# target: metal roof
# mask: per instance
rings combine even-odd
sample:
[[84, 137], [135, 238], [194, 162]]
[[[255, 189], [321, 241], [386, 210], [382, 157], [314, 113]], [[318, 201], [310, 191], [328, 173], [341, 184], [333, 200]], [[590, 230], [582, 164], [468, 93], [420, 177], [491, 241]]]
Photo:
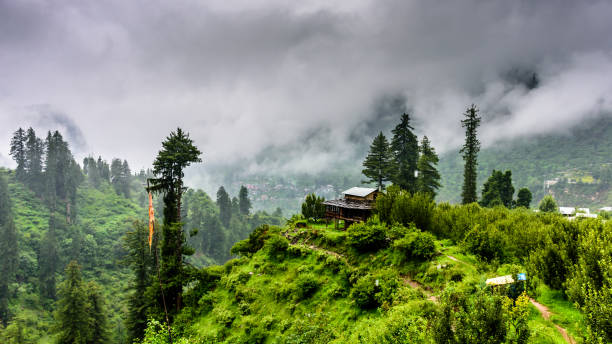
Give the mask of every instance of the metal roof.
[[[510, 284], [515, 282], [513, 276], [511, 275], [504, 275], [506, 276], [502, 276], [488, 279], [485, 281], [486, 285], [501, 285]], [[526, 277], [525, 273], [519, 273], [518, 276], [518, 280], [521, 281], [525, 281]]]
[[374, 192], [378, 190], [375, 188], [354, 187], [353, 187], [343, 192], [344, 195], [348, 195], [360, 197], [365, 197]]
[[338, 199], [334, 200], [329, 200], [322, 203], [330, 206], [334, 206], [342, 208], [355, 209], [369, 210], [373, 209], [373, 205], [368, 202], [364, 202], [350, 201], [343, 199]]

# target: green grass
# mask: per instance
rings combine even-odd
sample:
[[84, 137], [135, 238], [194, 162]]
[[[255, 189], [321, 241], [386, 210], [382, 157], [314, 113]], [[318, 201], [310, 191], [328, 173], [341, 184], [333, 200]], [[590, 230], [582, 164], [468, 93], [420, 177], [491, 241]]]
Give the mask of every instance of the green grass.
[[568, 300], [564, 296], [562, 291], [557, 290], [553, 290], [544, 285], [538, 286], [538, 294], [537, 301], [546, 306], [547, 306], [552, 313], [551, 321], [565, 328], [575, 338], [577, 338], [584, 334], [584, 330], [583, 326], [584, 320], [584, 315]]

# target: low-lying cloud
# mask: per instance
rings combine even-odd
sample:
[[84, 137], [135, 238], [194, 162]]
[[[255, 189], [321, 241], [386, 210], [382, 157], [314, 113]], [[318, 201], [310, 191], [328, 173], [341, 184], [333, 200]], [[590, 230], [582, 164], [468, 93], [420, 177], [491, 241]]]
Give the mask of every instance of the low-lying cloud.
[[[419, 135], [427, 134], [439, 152], [457, 148], [462, 142], [461, 115], [472, 102], [478, 105], [484, 118], [480, 137], [485, 145], [504, 139], [567, 129], [585, 118], [612, 113], [612, 20], [612, 4], [608, 1], [494, 1], [468, 0], [451, 2], [390, 0], [346, 2], [336, 1], [285, 2], [281, 1], [118, 1], [0, 1], [0, 140], [7, 143], [1, 151], [6, 156], [9, 135], [32, 111], [33, 104], [43, 104], [64, 116], [55, 120], [68, 131], [73, 146], [87, 146], [76, 151], [83, 155], [91, 151], [109, 157], [127, 158], [135, 167], [149, 166], [164, 137], [178, 125], [189, 131], [204, 154], [204, 164], [199, 173], [210, 173], [220, 166], [238, 166], [238, 171], [296, 171], [316, 173], [344, 160], [356, 166], [373, 135], [394, 125], [402, 111], [411, 111]], [[527, 81], [535, 73], [538, 83], [534, 89]], [[67, 125], [61, 118], [71, 118], [75, 123]]]

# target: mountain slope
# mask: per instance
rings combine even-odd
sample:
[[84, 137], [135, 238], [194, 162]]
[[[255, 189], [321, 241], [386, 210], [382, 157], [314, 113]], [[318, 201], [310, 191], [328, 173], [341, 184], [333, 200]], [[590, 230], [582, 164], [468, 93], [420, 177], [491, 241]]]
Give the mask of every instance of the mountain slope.
[[[500, 142], [491, 147], [482, 149], [478, 158], [478, 184], [480, 188], [493, 169], [500, 170], [511, 170], [516, 191], [523, 187], [528, 187], [534, 195], [533, 206], [548, 192], [553, 193], [561, 205], [598, 207], [612, 204], [612, 195], [608, 180], [599, 176], [603, 170], [608, 171], [612, 162], [612, 118], [604, 117], [594, 120], [586, 121], [564, 133], [545, 135]], [[441, 156], [439, 167], [443, 186], [436, 198], [440, 201], [459, 202], [463, 175], [463, 161], [458, 151], [448, 153]], [[563, 180], [578, 181], [567, 189], [567, 184], [557, 185], [550, 190], [544, 187], [544, 181], [559, 178]]]

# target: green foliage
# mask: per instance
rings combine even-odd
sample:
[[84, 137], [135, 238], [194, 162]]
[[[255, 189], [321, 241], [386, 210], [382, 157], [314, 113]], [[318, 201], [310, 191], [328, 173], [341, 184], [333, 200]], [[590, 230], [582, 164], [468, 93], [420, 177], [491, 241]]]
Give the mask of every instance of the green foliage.
[[485, 207], [492, 207], [498, 205], [502, 205], [508, 208], [513, 208], [513, 200], [514, 188], [512, 185], [512, 174], [509, 170], [504, 173], [500, 171], [493, 170], [492, 174], [484, 184], [480, 204]]
[[419, 260], [427, 260], [432, 258], [436, 252], [435, 238], [431, 233], [423, 232], [415, 228], [414, 230], [404, 236], [404, 237], [393, 242], [393, 246], [394, 250], [398, 251], [400, 255], [400, 262], [403, 262], [414, 259]]
[[480, 150], [480, 143], [477, 137], [477, 128], [479, 127], [481, 119], [478, 115], [478, 110], [473, 103], [466, 111], [464, 115], [465, 119], [461, 121], [462, 127], [466, 128], [466, 138], [465, 143], [460, 151], [463, 155], [463, 159], [465, 163], [464, 168], [464, 178], [462, 192], [462, 204], [468, 204], [476, 201], [477, 199], [476, 191], [477, 167], [477, 157]]
[[390, 310], [386, 317], [376, 321], [369, 321], [358, 327], [351, 337], [350, 343], [377, 343], [384, 344], [407, 343], [430, 343], [427, 332], [428, 323], [427, 319], [415, 313], [413, 309], [407, 305], [401, 305]]
[[8, 308], [9, 292], [8, 288], [9, 284], [14, 282], [18, 266], [18, 250], [17, 231], [13, 220], [11, 200], [10, 200], [8, 186], [4, 176], [0, 175], [0, 268], [0, 320], [2, 324], [6, 326], [10, 316]]
[[557, 204], [554, 198], [550, 195], [546, 195], [540, 202], [538, 207], [540, 211], [550, 213], [557, 212], [558, 210]]
[[252, 207], [251, 202], [248, 197], [248, 191], [246, 187], [245, 186], [241, 186], [239, 193], [239, 204], [240, 214], [247, 216], [249, 215], [250, 210]]
[[377, 188], [380, 190], [384, 189], [385, 182], [392, 180], [394, 173], [395, 165], [394, 167], [393, 153], [389, 144], [385, 136], [380, 132], [378, 136], [375, 137], [370, 147], [370, 150], [363, 163], [363, 168], [362, 173], [369, 179], [363, 183], [376, 183]]
[[311, 273], [305, 273], [307, 274], [302, 274], [296, 279], [294, 288], [294, 301], [298, 302], [306, 299], [312, 296], [319, 288], [319, 283], [316, 277]]
[[418, 172], [417, 185], [417, 191], [430, 195], [433, 200], [435, 198], [437, 191], [441, 186], [440, 181], [441, 177], [437, 169], [437, 166], [439, 159], [427, 136], [424, 136], [421, 142], [421, 146], [419, 148], [421, 154], [418, 160], [417, 167]]
[[531, 191], [527, 188], [521, 188], [518, 192], [517, 196], [516, 205], [518, 207], [522, 207], [529, 208], [532, 200], [532, 195]]
[[377, 223], [365, 223], [361, 222], [352, 224], [347, 230], [347, 243], [360, 252], [375, 251], [387, 245], [384, 225]]
[[325, 217], [325, 205], [322, 203], [326, 200], [322, 197], [318, 197], [313, 193], [306, 196], [305, 201], [301, 204], [302, 215], [307, 219], [312, 219], [316, 221]]
[[219, 207], [220, 215], [220, 219], [223, 224], [227, 227], [229, 226], [232, 214], [231, 203], [230, 197], [222, 185], [217, 192], [217, 206]]
[[393, 155], [396, 171], [391, 177], [392, 182], [397, 185], [402, 189], [411, 192], [417, 192], [417, 180], [415, 174], [417, 170], [417, 162], [419, 158], [419, 148], [416, 135], [412, 132], [414, 129], [410, 124], [410, 118], [409, 114], [405, 113], [401, 116], [401, 122], [392, 130], [393, 137], [390, 144], [390, 149]]
[[392, 185], [385, 193], [378, 196], [376, 202], [376, 210], [381, 221], [388, 224], [397, 223], [407, 226], [413, 222], [419, 229], [430, 230], [431, 221], [435, 204], [431, 198], [431, 194], [419, 193], [411, 194]]
[[383, 270], [375, 273], [369, 273], [358, 278], [352, 288], [350, 294], [350, 296], [361, 309], [370, 309], [378, 307], [384, 304], [388, 305], [393, 301], [399, 284], [395, 272], [388, 270]]
[[263, 247], [265, 242], [270, 236], [270, 226], [266, 225], [261, 225], [256, 228], [249, 236], [249, 238], [238, 242], [231, 248], [231, 253], [234, 254], [248, 256], [253, 254], [258, 251]]
[[504, 256], [505, 241], [505, 236], [500, 232], [496, 226], [492, 225], [488, 225], [487, 227], [483, 227], [477, 224], [466, 234], [463, 244], [466, 250], [476, 255], [480, 258], [486, 261], [491, 261], [495, 259], [499, 261], [503, 260]]

